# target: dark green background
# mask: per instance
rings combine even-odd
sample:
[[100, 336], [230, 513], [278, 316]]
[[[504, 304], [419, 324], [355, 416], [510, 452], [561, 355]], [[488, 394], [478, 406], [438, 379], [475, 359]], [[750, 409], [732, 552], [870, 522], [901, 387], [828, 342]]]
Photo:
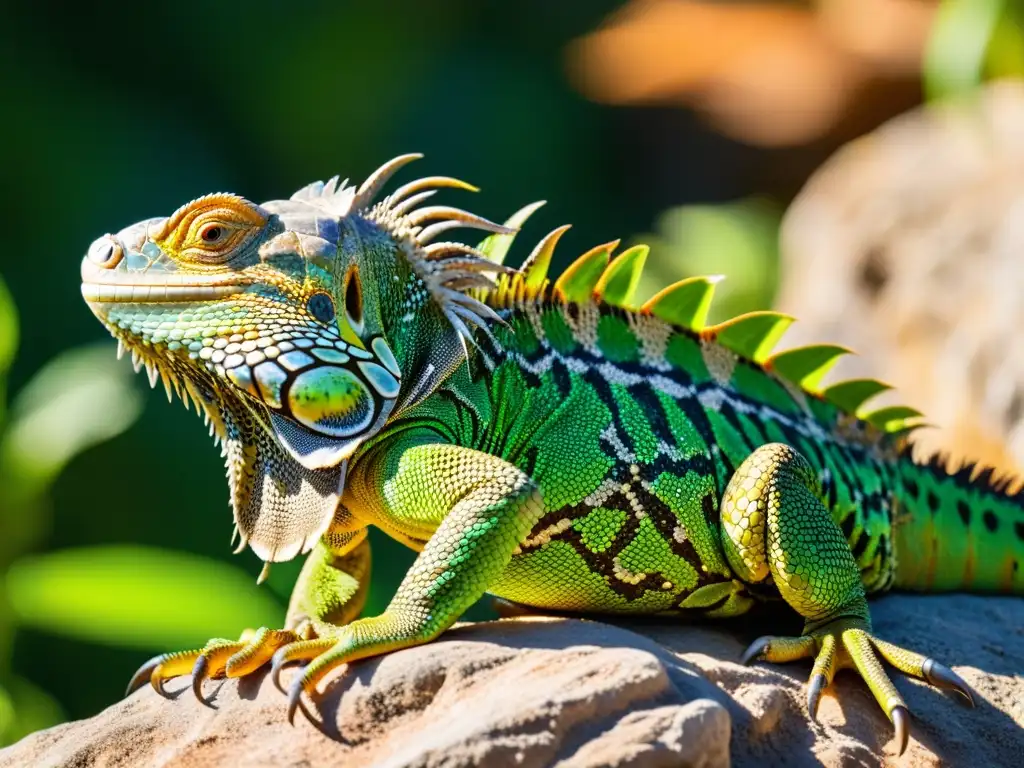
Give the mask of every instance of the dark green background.
[[[766, 195], [780, 210], [804, 178], [812, 163], [816, 151], [757, 150], [727, 141], [682, 109], [610, 109], [587, 102], [571, 89], [565, 73], [564, 46], [594, 27], [619, 3], [603, 0], [341, 2], [337, 0], [253, 0], [245, 4], [180, 0], [173, 2], [6, 3], [0, 23], [1, 271], [20, 313], [21, 343], [8, 386], [15, 393], [44, 363], [68, 348], [105, 339], [112, 357], [114, 345], [80, 298], [79, 261], [93, 238], [146, 217], [167, 214], [194, 196], [228, 190], [258, 201], [286, 197], [303, 184], [338, 173], [358, 181], [393, 155], [417, 150], [427, 156], [402, 174], [451, 174], [483, 187], [480, 196], [453, 193], [445, 198], [499, 221], [533, 199], [550, 201], [531, 220], [510, 258], [515, 263], [539, 237], [562, 222], [575, 224], [560, 246], [557, 268], [592, 245], [653, 230], [662, 210], [689, 203], [726, 203], [752, 195]], [[231, 518], [222, 462], [197, 417], [146, 388], [144, 412], [129, 431], [78, 456], [57, 479], [47, 505], [11, 513], [53, 516], [33, 546], [36, 554], [95, 545], [137, 544], [187, 552], [235, 565], [254, 579], [261, 565], [252, 554], [230, 555]], [[87, 717], [119, 698], [131, 673], [148, 655], [171, 648], [120, 648], [115, 637], [104, 643], [75, 639], [74, 633], [18, 627], [10, 657], [0, 668], [28, 679], [59, 701], [67, 717]], [[375, 571], [369, 611], [381, 610], [413, 555], [375, 533]], [[274, 567], [268, 588], [284, 606], [298, 562]], [[200, 582], [162, 608], [170, 616], [187, 616], [190, 599], [219, 586]], [[656, 247], [651, 269], [668, 274], [681, 268]], [[770, 299], [771, 279], [760, 280], [744, 309]], [[774, 235], [771, 213], [764, 234], [772, 259]]]

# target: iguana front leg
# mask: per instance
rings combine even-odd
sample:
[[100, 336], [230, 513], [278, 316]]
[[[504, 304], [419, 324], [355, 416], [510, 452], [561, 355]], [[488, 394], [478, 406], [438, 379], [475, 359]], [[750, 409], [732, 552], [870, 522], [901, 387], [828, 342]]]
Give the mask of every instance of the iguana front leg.
[[468, 607], [481, 597], [509, 563], [513, 552], [544, 511], [539, 489], [527, 475], [503, 459], [472, 449], [444, 443], [435, 432], [418, 428], [395, 436], [373, 447], [356, 461], [349, 476], [346, 501], [353, 500], [353, 510], [387, 531], [425, 543], [386, 610], [380, 616], [358, 619], [335, 633], [331, 647], [308, 664], [292, 683], [287, 716], [292, 720], [303, 692], [313, 695], [320, 680], [332, 670], [348, 662], [428, 642], [450, 627]]
[[164, 680], [192, 673], [192, 687], [197, 698], [203, 700], [202, 683], [206, 678], [239, 677], [256, 671], [274, 657], [278, 664], [294, 659], [308, 658], [312, 648], [322, 648], [323, 639], [337, 632], [339, 627], [355, 619], [363, 607], [369, 581], [370, 549], [364, 528], [355, 530], [335, 529], [328, 532], [309, 555], [293, 591], [284, 628], [277, 630], [265, 627], [244, 630], [237, 641], [216, 637], [201, 648], [158, 655], [148, 661], [136, 672], [128, 686], [127, 695], [148, 682], [159, 692]]
[[774, 443], [760, 447], [740, 465], [729, 482], [721, 504], [722, 540], [730, 566], [741, 579], [753, 584], [771, 578], [786, 602], [806, 619], [801, 637], [762, 637], [755, 641], [744, 655], [745, 664], [757, 658], [773, 662], [786, 662], [808, 657], [815, 657], [808, 690], [808, 710], [813, 719], [823, 690], [840, 668], [854, 668], [862, 677], [894, 725], [901, 755], [909, 739], [908, 708], [883, 668], [879, 655], [898, 669], [939, 686], [955, 689], [973, 704], [968, 687], [953, 671], [933, 660], [881, 640], [872, 634], [870, 615], [858, 567], [844, 535], [823, 504], [818, 478], [808, 461], [789, 445]]

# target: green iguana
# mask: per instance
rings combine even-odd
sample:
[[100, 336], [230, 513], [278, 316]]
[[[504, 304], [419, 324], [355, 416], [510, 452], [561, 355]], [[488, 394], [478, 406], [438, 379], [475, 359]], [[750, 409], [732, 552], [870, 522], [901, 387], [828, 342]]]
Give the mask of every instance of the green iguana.
[[[921, 414], [905, 406], [866, 411], [863, 403], [887, 386], [867, 378], [822, 386], [823, 375], [846, 349], [829, 345], [771, 351], [793, 318], [756, 311], [710, 327], [705, 322], [716, 278], [695, 277], [667, 287], [638, 308], [630, 303], [648, 248], [603, 244], [583, 254], [554, 282], [546, 274], [563, 226], [544, 237], [518, 270], [502, 265], [514, 235], [540, 202], [523, 208], [502, 226], [456, 208], [423, 204], [440, 188], [476, 189], [448, 176], [415, 180], [376, 201], [392, 174], [421, 155], [403, 155], [382, 166], [357, 188], [333, 178], [261, 206], [232, 194], [211, 194], [188, 203], [166, 218], [149, 219], [94, 241], [82, 263], [83, 295], [94, 313], [155, 382], [193, 402], [224, 449], [239, 552], [247, 545], [268, 564], [309, 552], [282, 628], [247, 630], [238, 641], [213, 639], [204, 648], [154, 657], [137, 672], [128, 690], [191, 672], [197, 697], [205, 677], [243, 677], [270, 663], [275, 683], [283, 665], [305, 663], [288, 690], [288, 719], [331, 670], [354, 660], [428, 642], [446, 630], [485, 592], [518, 604], [568, 612], [737, 616], [759, 601], [784, 601], [806, 620], [801, 637], [760, 637], [744, 656], [778, 663], [813, 657], [807, 704], [811, 716], [838, 668], [857, 670], [895, 727], [900, 753], [908, 743], [908, 710], [880, 663], [972, 697], [962, 678], [938, 662], [873, 636], [866, 595], [889, 589], [1024, 593], [1024, 496], [988, 471], [969, 466], [951, 474], [942, 458], [916, 462], [907, 438]], [[420, 553], [384, 613], [359, 619], [371, 568], [366, 531], [371, 524]], [[476, 248], [441, 237], [459, 226], [492, 233]]]

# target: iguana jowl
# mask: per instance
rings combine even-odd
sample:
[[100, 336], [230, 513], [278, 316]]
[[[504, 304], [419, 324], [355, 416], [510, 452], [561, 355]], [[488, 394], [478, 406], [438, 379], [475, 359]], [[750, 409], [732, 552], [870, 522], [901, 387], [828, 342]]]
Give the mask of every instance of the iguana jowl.
[[[901, 752], [908, 739], [908, 710], [879, 662], [972, 697], [962, 680], [945, 666], [873, 636], [866, 595], [891, 588], [1024, 593], [1024, 505], [1003, 480], [968, 468], [949, 475], [942, 460], [914, 462], [907, 439], [920, 414], [902, 406], [866, 412], [862, 404], [886, 386], [873, 380], [844, 381], [822, 389], [821, 380], [843, 348], [825, 345], [771, 352], [792, 317], [757, 311], [711, 327], [704, 324], [715, 280], [701, 277], [671, 285], [638, 309], [630, 303], [648, 249], [638, 245], [611, 258], [617, 243], [604, 244], [582, 255], [554, 282], [546, 274], [563, 226], [543, 238], [518, 271], [501, 265], [514, 234], [537, 206], [527, 206], [501, 226], [455, 208], [423, 204], [439, 187], [474, 189], [451, 177], [420, 178], [377, 200], [393, 173], [420, 155], [404, 155], [385, 164], [358, 188], [330, 179], [261, 206], [227, 193], [198, 198], [166, 218], [146, 220], [93, 242], [82, 264], [83, 294], [92, 310], [137, 362], [205, 416], [226, 457], [239, 551], [247, 545], [268, 564], [310, 552], [290, 602], [285, 628], [247, 631], [239, 641], [212, 640], [205, 648], [155, 657], [138, 671], [129, 689], [191, 672], [197, 696], [205, 676], [242, 676], [264, 666], [306, 662], [289, 689], [289, 718], [329, 671], [347, 662], [432, 640], [485, 592], [538, 608], [586, 612], [739, 615], [761, 600], [782, 600], [806, 619], [802, 636], [760, 638], [746, 656], [779, 662], [814, 657], [808, 704], [811, 715], [837, 668], [855, 667], [894, 724]], [[370, 573], [366, 530], [372, 524], [420, 553], [383, 615], [358, 619]], [[458, 226], [492, 232], [476, 249], [441, 237]]]

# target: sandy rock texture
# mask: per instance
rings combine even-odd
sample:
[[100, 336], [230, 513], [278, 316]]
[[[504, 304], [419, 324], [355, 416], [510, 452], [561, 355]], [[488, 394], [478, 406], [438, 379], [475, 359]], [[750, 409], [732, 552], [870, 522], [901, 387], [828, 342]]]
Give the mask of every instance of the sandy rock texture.
[[869, 766], [1014, 765], [1024, 753], [1024, 601], [1017, 598], [892, 595], [873, 602], [876, 633], [948, 663], [974, 688], [978, 707], [970, 709], [950, 696], [900, 676], [895, 681], [914, 715], [909, 752], [897, 760], [890, 725], [858, 678], [842, 672], [821, 703], [818, 724], [809, 721], [804, 702], [809, 662], [742, 667], [737, 660], [748, 642], [761, 633], [799, 631], [799, 623], [763, 616], [726, 626], [656, 622], [621, 625], [548, 617], [526, 617], [457, 627], [433, 644], [362, 662], [329, 680], [319, 710], [324, 733], [300, 718], [292, 728], [284, 717], [284, 698], [265, 677], [207, 684], [211, 707], [195, 701], [185, 678], [168, 683], [169, 700], [146, 688], [92, 718], [37, 733], [0, 752], [0, 766], [182, 766], [369, 766], [384, 768], [443, 766], [678, 767], [846, 765]]
[[1024, 468], [1024, 347], [1018, 340], [1024, 317], [1024, 82], [1008, 80], [988, 84], [970, 99], [921, 107], [902, 115], [841, 149], [812, 176], [785, 215], [780, 243], [782, 280], [775, 308], [800, 319], [786, 334], [784, 346], [826, 342], [844, 344], [859, 353], [842, 359], [829, 379], [866, 376], [881, 378], [899, 389], [874, 400], [878, 405], [904, 403], [920, 410], [937, 429], [920, 430], [915, 439], [924, 454], [945, 450], [960, 459], [976, 459], [1019, 474]]

